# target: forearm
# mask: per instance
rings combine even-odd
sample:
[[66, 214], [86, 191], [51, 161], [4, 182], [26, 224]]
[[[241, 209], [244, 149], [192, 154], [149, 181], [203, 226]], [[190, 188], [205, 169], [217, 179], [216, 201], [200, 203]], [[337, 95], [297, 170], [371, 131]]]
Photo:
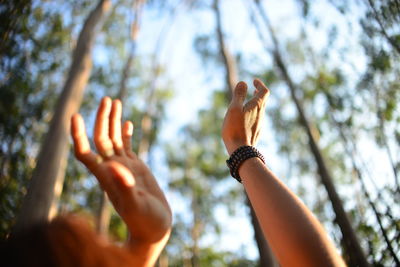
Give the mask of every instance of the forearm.
[[332, 243], [329, 240], [322, 226], [318, 221], [296, 195], [291, 192], [258, 158], [251, 158], [244, 162], [239, 171], [241, 177], [246, 191], [253, 206], [262, 229], [281, 265], [284, 266], [345, 266]]

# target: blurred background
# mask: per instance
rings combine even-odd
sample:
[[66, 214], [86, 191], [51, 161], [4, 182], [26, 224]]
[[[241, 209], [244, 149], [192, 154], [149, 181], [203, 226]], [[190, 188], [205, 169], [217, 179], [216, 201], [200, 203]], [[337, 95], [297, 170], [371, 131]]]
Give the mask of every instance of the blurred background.
[[104, 95], [122, 99], [125, 119], [133, 120], [135, 127], [134, 138], [135, 150], [150, 166], [165, 192], [174, 212], [174, 229], [170, 240], [157, 266], [278, 266], [254, 218], [242, 186], [230, 177], [225, 161], [228, 156], [220, 139], [220, 128], [234, 86], [240, 79], [249, 83], [249, 96], [253, 91], [252, 80], [257, 77], [263, 80], [271, 90], [259, 145], [269, 167], [297, 194], [322, 222], [328, 233], [350, 266], [361, 266], [365, 259], [373, 266], [399, 266], [400, 252], [400, 78], [400, 0], [323, 0], [319, 1], [299, 0], [146, 0], [54, 1], [1, 0], [0, 8], [0, 238], [7, 238], [13, 227], [56, 214], [74, 212], [93, 216], [97, 231], [121, 243], [127, 238], [126, 228], [101, 191], [94, 177], [69, 153], [71, 146], [68, 134], [70, 116], [79, 110], [85, 119], [90, 137], [97, 104]]

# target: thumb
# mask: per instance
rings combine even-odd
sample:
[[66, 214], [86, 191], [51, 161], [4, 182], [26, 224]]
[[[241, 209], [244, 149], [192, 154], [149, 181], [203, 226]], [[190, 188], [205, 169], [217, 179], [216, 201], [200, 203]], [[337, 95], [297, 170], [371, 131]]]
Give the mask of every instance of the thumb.
[[233, 93], [232, 102], [231, 102], [232, 104], [243, 105], [244, 100], [245, 101], [247, 94], [247, 85], [245, 82], [241, 81], [236, 86]]
[[118, 183], [125, 187], [131, 188], [131, 187], [135, 186], [136, 181], [132, 174], [130, 170], [128, 169], [123, 165], [115, 161], [111, 161], [107, 163], [107, 164], [110, 170], [114, 176], [114, 179], [118, 181]]

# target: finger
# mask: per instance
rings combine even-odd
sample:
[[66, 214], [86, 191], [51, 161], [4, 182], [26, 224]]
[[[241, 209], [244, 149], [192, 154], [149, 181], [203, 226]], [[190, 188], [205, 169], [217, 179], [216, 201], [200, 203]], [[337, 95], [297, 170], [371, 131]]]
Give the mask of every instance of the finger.
[[134, 127], [133, 128], [133, 123], [130, 121], [126, 121], [123, 126], [122, 135], [123, 144], [125, 152], [130, 158], [136, 157], [136, 155], [132, 150], [132, 139]]
[[265, 85], [260, 79], [255, 79], [253, 83], [256, 88], [258, 92], [254, 95], [257, 97], [262, 100], [263, 104], [266, 101], [270, 93], [268, 88]]
[[103, 164], [99, 165], [99, 168], [98, 168], [96, 173], [94, 173], [97, 180], [102, 190], [106, 192], [108, 197], [115, 207], [116, 203], [121, 203], [121, 191], [119, 187], [115, 181], [113, 172], [110, 169], [107, 165], [109, 161], [107, 161]]
[[94, 142], [97, 150], [101, 156], [105, 157], [109, 157], [113, 155], [114, 151], [112, 142], [109, 136], [109, 117], [111, 109], [111, 99], [108, 97], [104, 97], [101, 102], [98, 109], [96, 119], [94, 130]]
[[118, 212], [122, 216], [128, 212], [131, 213], [136, 211], [138, 202], [135, 197], [137, 190], [135, 190], [136, 181], [133, 175], [130, 170], [123, 165], [115, 161], [110, 161], [105, 164], [107, 169], [107, 172], [111, 174], [108, 178], [110, 178], [109, 180], [110, 184], [108, 188], [107, 193], [114, 207]]
[[253, 137], [252, 144], [254, 146], [256, 146], [257, 143], [259, 138], [260, 131], [257, 131]]
[[244, 109], [245, 110], [251, 110], [256, 108], [259, 111], [263, 110], [265, 106], [266, 99], [268, 98], [269, 94], [269, 89], [263, 84], [261, 80], [257, 79], [255, 79], [253, 83], [256, 88], [256, 89], [252, 98], [245, 104]]
[[243, 110], [247, 111], [254, 110], [254, 109], [257, 110], [262, 107], [262, 100], [257, 97], [258, 96], [254, 96], [244, 105]]
[[232, 101], [231, 103], [235, 105], [239, 105], [242, 106], [244, 101], [245, 101], [247, 94], [247, 85], [245, 82], [241, 81], [236, 86], [233, 93]]
[[252, 126], [252, 130], [253, 134], [251, 138], [251, 142], [253, 146], [255, 146], [258, 140], [260, 132], [261, 125], [263, 118], [259, 112], [258, 111], [257, 119], [255, 121], [254, 125]]
[[115, 100], [113, 101], [112, 102], [112, 106], [110, 115], [109, 126], [109, 136], [113, 144], [114, 150], [117, 155], [121, 155], [124, 154], [123, 143], [121, 133], [121, 123], [122, 109], [122, 105], [120, 100]]
[[253, 93], [253, 97], [256, 96], [259, 91], [256, 87]]
[[91, 151], [89, 142], [88, 138], [86, 134], [85, 125], [83, 120], [80, 114], [74, 114], [71, 119], [71, 135], [73, 139], [74, 147], [74, 152], [77, 159], [81, 161], [88, 169], [92, 170], [97, 165], [98, 161], [98, 155]]
[[127, 188], [131, 188], [135, 186], [136, 182], [130, 170], [128, 169], [123, 165], [115, 161], [111, 161], [107, 163], [108, 168], [112, 171], [114, 178], [119, 187]]

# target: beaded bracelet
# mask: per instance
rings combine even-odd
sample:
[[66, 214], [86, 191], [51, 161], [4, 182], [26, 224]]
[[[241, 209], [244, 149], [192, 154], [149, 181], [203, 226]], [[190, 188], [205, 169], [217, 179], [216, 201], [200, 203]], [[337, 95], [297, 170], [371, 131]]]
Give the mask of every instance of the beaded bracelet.
[[255, 147], [251, 146], [241, 146], [232, 153], [230, 157], [226, 162], [230, 170], [231, 176], [241, 183], [242, 181], [239, 175], [239, 169], [242, 163], [246, 160], [250, 158], [256, 157], [260, 158], [263, 163], [265, 164], [265, 160], [263, 156]]

